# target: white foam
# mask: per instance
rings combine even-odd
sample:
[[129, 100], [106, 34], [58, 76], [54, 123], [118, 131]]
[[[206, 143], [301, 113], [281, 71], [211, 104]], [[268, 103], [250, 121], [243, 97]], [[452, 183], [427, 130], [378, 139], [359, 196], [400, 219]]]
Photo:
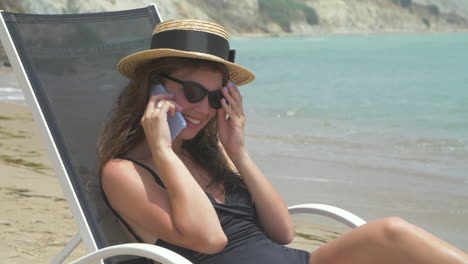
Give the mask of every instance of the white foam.
[[0, 87], [0, 92], [21, 92], [21, 89], [17, 88], [7, 87]]
[[290, 177], [285, 177], [288, 179], [304, 181], [308, 181], [321, 182], [326, 182], [324, 183], [331, 182], [336, 182], [336, 181], [324, 178], [314, 178], [304, 177], [300, 177], [288, 176]]
[[0, 96], [0, 101], [23, 101], [25, 100], [24, 96]]

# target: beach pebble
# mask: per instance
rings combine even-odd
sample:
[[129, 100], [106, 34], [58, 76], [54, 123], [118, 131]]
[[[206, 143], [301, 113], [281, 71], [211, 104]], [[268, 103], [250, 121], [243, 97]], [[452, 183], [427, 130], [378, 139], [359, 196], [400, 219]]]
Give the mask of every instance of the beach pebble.
[[31, 256], [35, 256], [36, 254], [32, 252], [25, 250], [19, 249], [21, 248], [16, 248], [16, 250], [20, 255], [24, 255], [25, 254]]
[[68, 243], [65, 241], [51, 241], [53, 242], [49, 242], [48, 245], [49, 246], [64, 246]]
[[8, 257], [11, 258], [16, 258], [20, 256], [20, 254], [16, 251], [13, 252], [12, 250], [10, 253], [9, 251]]
[[38, 241], [24, 237], [20, 237], [16, 238], [13, 240], [24, 243], [25, 244], [34, 244]]
[[11, 226], [11, 222], [6, 221], [4, 220], [0, 220], [0, 225], [9, 226]]

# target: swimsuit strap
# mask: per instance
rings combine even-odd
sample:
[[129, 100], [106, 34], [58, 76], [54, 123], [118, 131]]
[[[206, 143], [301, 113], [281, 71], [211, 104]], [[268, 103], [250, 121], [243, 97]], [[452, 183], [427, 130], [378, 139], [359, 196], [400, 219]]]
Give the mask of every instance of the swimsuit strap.
[[[127, 229], [134, 237], [138, 242], [143, 243], [144, 243], [143, 239], [135, 233], [129, 224], [115, 211], [108, 200], [102, 187], [101, 178], [100, 176], [100, 184], [101, 194], [103, 197], [103, 199], [106, 204], [111, 210], [114, 215], [115, 216], [122, 222]], [[114, 159], [121, 159], [130, 161], [142, 167], [147, 170], [148, 170], [155, 180], [162, 188], [166, 189], [163, 183], [157, 174], [150, 168], [144, 164], [138, 161], [128, 157], [117, 157]]]
[[130, 161], [142, 167], [148, 171], [152, 175], [154, 179], [162, 188], [166, 189], [165, 185], [164, 184], [157, 174], [156, 172], [155, 172], [150, 168], [146, 165], [134, 159], [127, 157], [117, 157], [114, 159], [121, 159]]

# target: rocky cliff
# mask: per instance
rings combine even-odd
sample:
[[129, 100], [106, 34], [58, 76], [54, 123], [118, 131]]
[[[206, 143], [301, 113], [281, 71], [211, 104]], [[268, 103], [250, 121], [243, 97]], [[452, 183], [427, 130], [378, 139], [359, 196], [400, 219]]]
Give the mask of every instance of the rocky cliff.
[[213, 20], [227, 27], [233, 35], [247, 35], [258, 34], [262, 35], [299, 34], [368, 33], [405, 32], [425, 32], [468, 31], [468, 1], [464, 0], [0, 0], [0, 8], [9, 11], [36, 13], [67, 13], [92, 12], [127, 9], [145, 6], [155, 2], [164, 20], [183, 17], [188, 17]]
[[[195, 18], [211, 20], [224, 25], [233, 36], [266, 36], [289, 35], [336, 34], [402, 33], [415, 32], [439, 32], [468, 31], [468, 0], [462, 0], [0, 0], [0, 9], [12, 12], [39, 13], [74, 13], [107, 11], [128, 9], [142, 7], [155, 2], [163, 20], [178, 18]], [[3, 49], [0, 49], [0, 57], [4, 58]]]
[[[307, 4], [316, 9], [320, 19], [320, 24], [314, 29], [319, 33], [340, 33], [344, 34], [351, 33], [398, 33], [421, 32], [438, 32], [467, 31], [468, 27], [468, 13], [455, 11], [456, 8], [445, 8], [448, 7], [455, 7], [455, 5], [447, 5], [440, 9], [437, 4], [449, 0], [419, 0], [419, 2], [407, 0], [405, 5], [403, 0], [361, 0], [357, 1], [341, 0], [306, 0]], [[466, 9], [468, 6], [468, 0], [463, 5]]]

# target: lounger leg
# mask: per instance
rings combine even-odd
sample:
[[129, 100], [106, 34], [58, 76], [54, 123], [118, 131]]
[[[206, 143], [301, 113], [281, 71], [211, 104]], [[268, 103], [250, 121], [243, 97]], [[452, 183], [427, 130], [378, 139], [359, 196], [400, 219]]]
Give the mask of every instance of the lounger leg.
[[51, 263], [52, 264], [61, 264], [71, 253], [77, 247], [81, 241], [81, 237], [79, 232], [78, 232], [59, 253]]

